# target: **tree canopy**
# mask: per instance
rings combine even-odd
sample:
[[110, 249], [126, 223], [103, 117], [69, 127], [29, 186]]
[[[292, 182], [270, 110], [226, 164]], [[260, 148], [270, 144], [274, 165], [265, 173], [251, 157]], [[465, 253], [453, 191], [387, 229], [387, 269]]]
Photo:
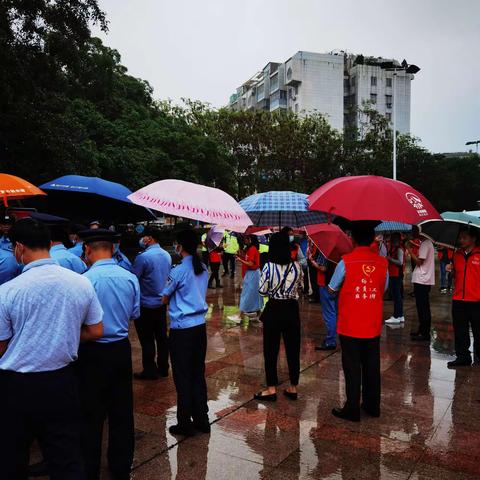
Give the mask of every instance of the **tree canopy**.
[[[360, 111], [362, 122], [358, 130], [341, 133], [331, 128], [326, 118], [319, 114], [300, 117], [290, 112], [276, 113], [253, 111], [234, 112], [226, 108], [216, 109], [198, 101], [186, 100], [180, 105], [167, 101], [156, 101], [148, 81], [131, 77], [122, 63], [119, 52], [104, 45], [100, 39], [91, 36], [90, 25], [97, 24], [106, 31], [107, 21], [96, 0], [3, 0], [0, 5], [0, 171], [19, 175], [37, 184], [65, 174], [77, 174], [97, 176], [122, 183], [133, 189], [162, 178], [179, 178], [219, 187], [240, 198], [258, 191], [286, 189], [309, 193], [326, 181], [342, 175], [374, 174], [391, 176], [392, 150], [392, 133], [388, 121], [368, 105]], [[480, 196], [480, 164], [478, 155], [456, 158], [433, 154], [421, 147], [418, 139], [408, 136], [398, 135], [398, 178], [417, 188], [430, 198], [439, 210], [475, 208]], [[167, 97], [169, 92], [155, 92], [162, 97]]]

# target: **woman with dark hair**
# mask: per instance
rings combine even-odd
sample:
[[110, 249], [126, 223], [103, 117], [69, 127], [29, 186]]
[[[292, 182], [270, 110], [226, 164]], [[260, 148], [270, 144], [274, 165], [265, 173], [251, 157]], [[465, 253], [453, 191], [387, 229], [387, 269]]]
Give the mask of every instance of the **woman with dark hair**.
[[243, 256], [237, 256], [237, 258], [242, 264], [242, 275], [243, 279], [242, 288], [240, 299], [240, 311], [238, 315], [227, 317], [233, 321], [240, 324], [243, 314], [252, 314], [256, 317], [263, 307], [263, 300], [259, 293], [260, 273], [260, 261], [259, 244], [257, 236], [253, 235], [249, 235], [244, 237], [245, 248]]
[[279, 382], [277, 372], [277, 363], [281, 337], [283, 337], [289, 371], [290, 387], [283, 392], [288, 399], [296, 400], [300, 369], [300, 339], [301, 335], [298, 297], [302, 286], [303, 276], [302, 269], [298, 262], [292, 261], [291, 256], [290, 244], [287, 236], [282, 233], [276, 233], [270, 238], [269, 260], [262, 270], [260, 285], [260, 293], [269, 299], [262, 314], [264, 355], [267, 389], [256, 394], [255, 399], [265, 401], [273, 401], [277, 400], [276, 389]]
[[170, 334], [169, 343], [174, 382], [177, 390], [177, 418], [178, 424], [169, 428], [170, 433], [176, 435], [193, 436], [196, 430], [206, 433], [210, 433], [210, 426], [208, 417], [207, 390], [205, 378], [205, 360], [207, 344], [205, 317], [208, 307], [205, 299], [208, 285], [208, 273], [197, 252], [200, 242], [194, 230], [182, 230], [177, 236], [176, 252], [182, 257], [181, 263], [171, 271], [165, 288], [162, 293], [164, 304], [169, 304], [170, 328]]

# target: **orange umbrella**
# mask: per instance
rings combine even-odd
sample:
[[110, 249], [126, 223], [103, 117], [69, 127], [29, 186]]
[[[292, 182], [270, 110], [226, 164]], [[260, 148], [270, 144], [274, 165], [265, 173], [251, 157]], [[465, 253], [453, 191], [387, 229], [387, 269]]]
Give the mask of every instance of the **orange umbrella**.
[[0, 174], [0, 196], [2, 196], [5, 207], [8, 207], [8, 199], [22, 199], [33, 196], [40, 195], [45, 195], [47, 194], [37, 187], [22, 178], [7, 174]]

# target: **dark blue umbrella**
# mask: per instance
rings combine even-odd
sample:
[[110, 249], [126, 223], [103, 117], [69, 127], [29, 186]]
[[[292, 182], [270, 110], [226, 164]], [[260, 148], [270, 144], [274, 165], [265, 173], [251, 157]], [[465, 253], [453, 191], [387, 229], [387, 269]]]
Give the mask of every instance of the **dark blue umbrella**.
[[43, 184], [41, 188], [48, 193], [48, 209], [50, 213], [61, 215], [63, 214], [70, 218], [80, 218], [84, 219], [101, 218], [107, 221], [118, 221], [122, 222], [146, 220], [151, 220], [156, 217], [149, 209], [133, 204], [127, 197], [133, 192], [123, 185], [96, 177], [89, 177], [77, 175], [66, 175]]
[[268, 227], [278, 227], [289, 226], [293, 228], [302, 228], [308, 225], [324, 223], [328, 222], [328, 215], [321, 212], [308, 210], [308, 195], [290, 191], [271, 191], [252, 195], [239, 202], [242, 207], [249, 216], [255, 226]]

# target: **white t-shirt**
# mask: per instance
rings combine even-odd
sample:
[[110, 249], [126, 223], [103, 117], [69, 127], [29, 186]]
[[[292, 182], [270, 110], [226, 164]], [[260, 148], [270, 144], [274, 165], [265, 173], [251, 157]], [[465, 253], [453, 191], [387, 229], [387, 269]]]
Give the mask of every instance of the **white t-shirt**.
[[414, 270], [412, 276], [412, 283], [415, 283], [425, 285], [435, 285], [435, 253], [433, 243], [427, 239], [423, 239], [420, 247], [418, 257], [424, 261], [421, 265], [417, 265]]

